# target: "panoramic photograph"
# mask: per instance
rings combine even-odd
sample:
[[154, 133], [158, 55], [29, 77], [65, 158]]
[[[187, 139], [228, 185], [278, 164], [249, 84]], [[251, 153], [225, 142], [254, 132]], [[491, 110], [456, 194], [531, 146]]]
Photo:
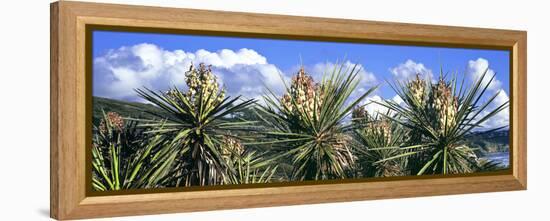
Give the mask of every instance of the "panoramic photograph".
[[509, 134], [510, 51], [505, 50], [297, 40], [131, 32], [94, 30], [92, 34], [92, 103], [91, 184], [93, 191], [111, 191], [133, 189], [156, 189], [180, 187], [236, 185], [315, 181], [348, 180], [437, 175], [444, 176], [498, 172], [510, 169]]

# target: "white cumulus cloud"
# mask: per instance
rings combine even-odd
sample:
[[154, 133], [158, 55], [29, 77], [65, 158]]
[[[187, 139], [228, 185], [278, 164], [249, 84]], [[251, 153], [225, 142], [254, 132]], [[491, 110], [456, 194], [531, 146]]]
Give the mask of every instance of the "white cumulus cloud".
[[404, 100], [398, 95], [395, 95], [391, 100], [396, 103], [402, 106], [406, 105], [405, 104]]
[[379, 104], [385, 100], [381, 97], [377, 95], [373, 95], [375, 96], [370, 96], [365, 99], [365, 104], [366, 104], [365, 108], [368, 112], [370, 114], [374, 116], [375, 115], [378, 113], [382, 114], [386, 114], [388, 110], [389, 109], [384, 106]]
[[323, 75], [330, 75], [335, 68], [342, 68], [342, 72], [347, 73], [351, 72], [353, 69], [357, 74], [359, 83], [358, 83], [357, 87], [350, 95], [348, 102], [351, 102], [356, 100], [370, 89], [378, 84], [378, 81], [375, 74], [365, 69], [362, 64], [354, 63], [349, 60], [341, 63], [323, 62], [307, 67], [305, 67], [307, 72], [312, 75], [316, 82], [321, 82]]
[[[495, 77], [490, 83], [489, 82], [492, 77], [495, 76], [495, 72], [490, 67], [490, 63], [487, 59], [483, 58], [479, 58], [476, 60], [472, 60], [468, 61], [467, 70], [466, 74], [469, 75], [470, 79], [472, 83], [478, 81], [483, 74], [485, 73], [482, 84], [483, 86], [489, 84], [485, 96], [487, 99], [492, 96], [498, 93], [497, 97], [493, 101], [480, 115], [479, 118], [485, 116], [492, 110], [509, 101], [509, 97], [506, 92], [502, 88], [502, 82]], [[488, 129], [501, 127], [509, 125], [509, 108], [506, 108], [495, 115], [482, 124], [484, 129]]]
[[[359, 87], [366, 87], [373, 86], [377, 83], [377, 79], [374, 73], [368, 71], [362, 66], [364, 65], [354, 63], [348, 60], [342, 63], [337, 64], [330, 62], [326, 62], [318, 63], [309, 68], [311, 73], [310, 73], [318, 83], [322, 78], [324, 74], [331, 74], [334, 69], [341, 67], [343, 72], [351, 72], [352, 69], [355, 68], [354, 72], [357, 72], [358, 77], [359, 81]], [[306, 66], [306, 71], [308, 69]]]
[[139, 100], [134, 91], [135, 88], [147, 87], [154, 90], [165, 90], [174, 85], [185, 88], [185, 73], [192, 63], [196, 65], [203, 63], [212, 65], [212, 70], [219, 78], [220, 83], [226, 86], [229, 95], [241, 95], [251, 98], [259, 96], [265, 84], [276, 91], [280, 91], [285, 87], [279, 75], [280, 71], [275, 65], [268, 63], [267, 59], [252, 49], [243, 48], [236, 51], [225, 49], [213, 52], [201, 49], [194, 52], [188, 52], [181, 50], [166, 50], [154, 44], [144, 43], [110, 50], [105, 54], [94, 59], [94, 95], [118, 99], [133, 100]]
[[[489, 61], [483, 58], [479, 58], [476, 60], [471, 60], [468, 62], [467, 73], [470, 77], [473, 82], [475, 82], [480, 79], [481, 76], [486, 72], [485, 76], [483, 79], [483, 85], [484, 85], [488, 84], [490, 80], [495, 74], [493, 70], [489, 68]], [[497, 91], [502, 88], [502, 82], [495, 78], [491, 82], [488, 87], [489, 90]]]
[[432, 71], [426, 67], [423, 63], [418, 63], [410, 59], [409, 59], [402, 63], [400, 64], [395, 67], [390, 68], [389, 70], [392, 74], [397, 80], [402, 81], [408, 80], [416, 76], [416, 74], [420, 74], [420, 75], [431, 79], [433, 75]]
[[[509, 116], [510, 112], [509, 109], [511, 108], [506, 108], [499, 112], [495, 115], [490, 118], [481, 125], [482, 126], [481, 130], [488, 129], [497, 128], [507, 126], [509, 126]], [[481, 113], [480, 114], [477, 118], [478, 119], [479, 119], [484, 116], [485, 116], [491, 111], [495, 109], [505, 103], [509, 101], [509, 97], [505, 91], [501, 90], [497, 92], [498, 94], [489, 107]]]

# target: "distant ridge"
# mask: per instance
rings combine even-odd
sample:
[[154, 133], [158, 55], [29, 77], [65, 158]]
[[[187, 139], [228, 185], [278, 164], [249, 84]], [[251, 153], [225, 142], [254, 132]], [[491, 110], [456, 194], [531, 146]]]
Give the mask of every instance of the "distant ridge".
[[501, 152], [505, 152], [509, 151], [509, 129], [504, 129], [506, 130], [502, 130], [490, 132], [479, 132], [473, 135], [467, 139], [469, 142], [470, 147], [475, 148], [480, 148], [475, 152], [477, 152], [483, 155], [487, 153]]
[[105, 113], [110, 112], [116, 112], [125, 117], [137, 118], [144, 119], [156, 119], [160, 118], [150, 113], [156, 113], [166, 115], [164, 114], [168, 114], [163, 110], [151, 104], [147, 104], [136, 102], [130, 102], [94, 96], [92, 99], [93, 113], [93, 120], [94, 124], [98, 124], [100, 120], [103, 116], [103, 110]]

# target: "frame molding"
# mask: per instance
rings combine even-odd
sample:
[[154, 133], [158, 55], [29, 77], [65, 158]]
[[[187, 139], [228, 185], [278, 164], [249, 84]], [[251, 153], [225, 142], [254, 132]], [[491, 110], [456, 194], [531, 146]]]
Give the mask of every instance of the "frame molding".
[[[229, 12], [91, 3], [60, 1], [51, 4], [50, 60], [51, 64], [50, 99], [50, 216], [57, 219], [70, 219], [210, 210], [363, 200], [518, 190], [525, 190], [527, 186], [527, 126], [527, 74], [527, 33], [523, 31], [471, 28], [337, 19]], [[254, 188], [106, 196], [87, 196], [85, 171], [86, 155], [86, 109], [91, 107], [86, 101], [87, 79], [85, 73], [85, 40], [86, 25], [101, 25], [157, 28], [171, 30], [187, 30], [209, 32], [220, 32], [243, 36], [249, 34], [297, 39], [304, 38], [338, 39], [376, 43], [406, 44], [454, 47], [463, 47], [508, 49], [511, 53], [511, 129], [511, 174], [492, 174], [481, 176], [455, 177], [431, 177], [424, 179], [376, 181], [316, 185], [282, 186]]]

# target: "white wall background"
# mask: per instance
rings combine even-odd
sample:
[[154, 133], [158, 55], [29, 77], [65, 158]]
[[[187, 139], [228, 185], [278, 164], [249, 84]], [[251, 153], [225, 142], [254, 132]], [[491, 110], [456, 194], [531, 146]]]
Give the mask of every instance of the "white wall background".
[[[550, 173], [548, 135], [548, 85], [550, 81], [549, 56], [550, 47], [549, 6], [543, 1], [486, 1], [474, 0], [448, 1], [389, 1], [364, 1], [340, 0], [336, 1], [304, 0], [265, 1], [243, 0], [228, 0], [224, 1], [202, 0], [171, 1], [167, 0], [100, 0], [104, 2], [205, 9], [343, 18], [432, 24], [528, 30], [528, 92], [529, 168], [528, 191], [475, 194], [387, 200], [251, 209], [119, 218], [113, 220], [311, 220], [378, 220], [382, 219], [433, 220], [548, 220]], [[1, 205], [0, 220], [48, 220], [49, 206], [49, 1], [37, 1], [5, 1], [0, 8], [0, 22], [2, 30], [0, 34], [0, 200]]]

